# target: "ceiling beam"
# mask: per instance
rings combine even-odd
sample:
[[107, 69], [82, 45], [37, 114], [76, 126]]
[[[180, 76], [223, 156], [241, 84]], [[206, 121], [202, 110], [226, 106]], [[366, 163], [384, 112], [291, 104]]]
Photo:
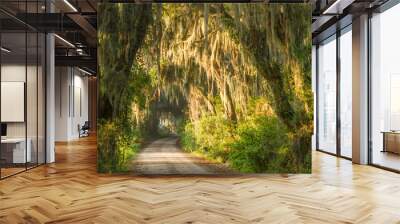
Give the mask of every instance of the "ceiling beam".
[[97, 31], [87, 20], [87, 19], [80, 14], [67, 14], [67, 16], [83, 29], [91, 38], [96, 38], [97, 36]]
[[97, 70], [97, 59], [96, 57], [86, 56], [55, 56], [55, 65], [58, 66], [73, 66], [86, 67], [90, 68], [95, 71]]
[[24, 23], [28, 24], [32, 27], [43, 32], [53, 32], [74, 31], [79, 31], [83, 29], [74, 21], [64, 14], [58, 13], [20, 13], [15, 16], [20, 20], [24, 22]]

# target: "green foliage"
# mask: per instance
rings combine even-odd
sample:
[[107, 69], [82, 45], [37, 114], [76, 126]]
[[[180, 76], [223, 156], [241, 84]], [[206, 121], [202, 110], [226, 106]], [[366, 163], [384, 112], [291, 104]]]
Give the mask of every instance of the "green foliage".
[[[259, 7], [252, 7], [248, 5], [241, 7], [245, 22], [241, 23], [230, 9], [226, 9], [222, 10], [221, 23], [235, 42], [243, 47], [242, 51], [245, 56], [250, 59], [250, 63], [254, 65], [258, 74], [262, 76], [267, 82], [266, 84], [271, 92], [270, 98], [271, 104], [276, 114], [286, 126], [293, 129], [297, 128], [312, 121], [312, 112], [311, 75], [311, 70], [308, 66], [311, 62], [311, 57], [310, 53], [311, 45], [311, 37], [310, 32], [303, 32], [310, 29], [310, 24], [307, 18], [311, 18], [309, 5], [305, 4], [283, 4], [271, 5], [266, 4]], [[260, 20], [265, 22], [260, 25]], [[245, 15], [251, 15], [249, 18]]]
[[267, 172], [271, 173], [282, 172], [287, 172], [287, 168], [284, 163], [290, 150], [290, 143], [286, 126], [281, 121], [275, 117], [259, 116], [251, 117], [238, 125], [237, 132], [237, 139], [231, 146], [232, 151], [230, 153], [229, 160], [229, 164], [236, 169], [242, 172], [250, 172], [255, 173]]
[[188, 123], [183, 123], [181, 127], [178, 129], [178, 133], [180, 137], [180, 143], [183, 149], [188, 152], [194, 152], [200, 148], [201, 147], [197, 145], [196, 140], [196, 134], [194, 129], [194, 125], [190, 122], [186, 122]]
[[244, 173], [287, 173], [310, 172], [311, 162], [311, 154], [309, 150], [302, 152], [304, 159], [300, 164], [299, 157], [296, 153], [292, 134], [282, 122], [276, 116], [253, 115], [242, 121], [236, 125], [230, 121], [220, 116], [210, 116], [204, 117], [195, 122], [186, 122], [179, 131], [182, 147], [187, 151], [202, 154], [210, 159], [225, 162], [232, 168]]
[[152, 18], [151, 13], [151, 4], [133, 5], [135, 4], [99, 4], [99, 14], [103, 15], [99, 17], [98, 36], [99, 70], [100, 85], [99, 86], [99, 111], [98, 150], [98, 172], [123, 172], [129, 170], [129, 163], [139, 148], [139, 143], [142, 137], [141, 130], [139, 130], [140, 122], [133, 120], [132, 108], [135, 103], [138, 108], [144, 108], [148, 100], [149, 91], [152, 91], [153, 79], [152, 74], [148, 73], [139, 61], [135, 60], [144, 42], [148, 26], [151, 22]]
[[99, 12], [102, 16], [99, 17], [98, 37], [99, 65], [99, 72], [101, 81], [99, 87], [99, 109], [101, 117], [105, 119], [113, 119], [122, 116], [127, 116], [130, 110], [130, 105], [133, 99], [142, 103], [144, 97], [142, 89], [146, 87], [146, 81], [142, 78], [143, 74], [141, 66], [135, 59], [139, 50], [144, 42], [148, 26], [151, 21], [151, 4], [143, 4], [139, 5], [129, 4], [105, 4], [99, 4]]
[[229, 149], [229, 145], [233, 139], [234, 123], [221, 115], [205, 116], [199, 120], [197, 125], [195, 124], [198, 128], [195, 133], [196, 133], [196, 140], [197, 144], [201, 146], [200, 151], [210, 157], [218, 160], [224, 162], [227, 160]]
[[180, 133], [181, 137], [181, 141], [183, 146], [186, 151], [193, 152], [197, 152], [202, 154], [210, 158], [223, 162], [227, 161], [229, 153], [229, 145], [233, 142], [234, 124], [225, 118], [221, 115], [212, 115], [203, 117], [199, 120], [194, 122], [188, 122], [185, 126], [183, 132]]
[[99, 172], [115, 172], [126, 171], [140, 144], [147, 137], [161, 137], [178, 133], [181, 144], [186, 151], [200, 153], [209, 158], [223, 162], [233, 168], [243, 172], [277, 172], [294, 173], [311, 171], [311, 143], [313, 107], [311, 84], [311, 43], [310, 26], [311, 13], [310, 6], [305, 4], [205, 4], [99, 4], [99, 71], [100, 75], [99, 98], [99, 112], [101, 120], [99, 127]]
[[103, 120], [99, 122], [98, 129], [98, 172], [125, 172], [129, 170], [129, 164], [138, 151], [140, 144], [140, 134], [138, 130], [134, 128], [128, 121], [122, 121], [112, 122]]

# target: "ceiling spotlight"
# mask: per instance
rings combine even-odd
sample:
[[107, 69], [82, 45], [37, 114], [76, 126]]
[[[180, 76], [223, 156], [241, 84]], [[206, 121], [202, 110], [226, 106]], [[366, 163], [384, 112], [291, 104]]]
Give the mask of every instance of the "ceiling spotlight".
[[1, 51], [8, 53], [9, 53], [12, 51], [4, 47], [1, 47], [1, 49], [0, 47]]
[[69, 46], [73, 48], [75, 48], [75, 44], [74, 46], [73, 44], [62, 37], [56, 34], [53, 35], [63, 42]]
[[78, 12], [77, 8], [76, 8], [67, 0], [63, 0], [65, 4], [69, 6], [69, 8], [71, 8], [74, 12]]
[[76, 51], [78, 55], [87, 55], [84, 51], [83, 49], [79, 48], [77, 48]]

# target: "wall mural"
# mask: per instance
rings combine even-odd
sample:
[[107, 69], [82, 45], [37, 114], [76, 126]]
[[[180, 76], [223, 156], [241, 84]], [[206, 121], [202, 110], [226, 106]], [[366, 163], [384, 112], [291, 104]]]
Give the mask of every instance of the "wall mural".
[[226, 3], [188, 4], [119, 4], [105, 3], [99, 5], [98, 29], [99, 89], [98, 162], [98, 171], [102, 173], [119, 173], [126, 172], [141, 175], [161, 175], [165, 174], [198, 175], [208, 174], [225, 175], [245, 173], [311, 173], [311, 138], [313, 130], [313, 96], [311, 86], [311, 8], [309, 4], [241, 4]]

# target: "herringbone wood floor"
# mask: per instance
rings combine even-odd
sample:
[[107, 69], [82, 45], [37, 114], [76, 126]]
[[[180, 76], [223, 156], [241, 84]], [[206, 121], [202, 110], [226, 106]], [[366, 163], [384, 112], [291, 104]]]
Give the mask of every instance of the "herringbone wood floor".
[[192, 177], [145, 178], [141, 177], [100, 175], [96, 173], [96, 140], [92, 138], [78, 142], [57, 145], [57, 163], [40, 167], [22, 174], [0, 181], [0, 223], [172, 223], [374, 223], [400, 223], [400, 175], [367, 166], [352, 165], [350, 161], [345, 160], [317, 152], [313, 153], [313, 175], [267, 175], [230, 178]]

